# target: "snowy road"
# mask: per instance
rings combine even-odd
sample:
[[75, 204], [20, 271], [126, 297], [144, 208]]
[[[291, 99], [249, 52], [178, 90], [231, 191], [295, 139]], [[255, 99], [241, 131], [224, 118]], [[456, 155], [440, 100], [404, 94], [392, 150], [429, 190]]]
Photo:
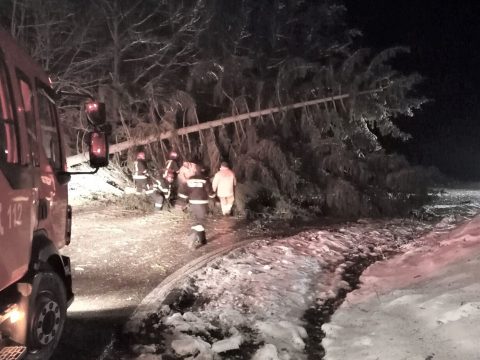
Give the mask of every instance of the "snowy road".
[[72, 259], [75, 299], [69, 310], [65, 333], [52, 360], [88, 360], [97, 359], [115, 334], [121, 331], [121, 327], [144, 297], [166, 277], [185, 264], [207, 253], [231, 243], [250, 237], [262, 229], [253, 230], [244, 224], [243, 220], [233, 218], [223, 219], [212, 219], [208, 227], [210, 242], [207, 246], [193, 251], [188, 248], [186, 237], [190, 224], [188, 215], [179, 211], [156, 213], [143, 216], [131, 211], [122, 210], [117, 206], [97, 206], [90, 208], [82, 207], [74, 210], [72, 242], [63, 252]]

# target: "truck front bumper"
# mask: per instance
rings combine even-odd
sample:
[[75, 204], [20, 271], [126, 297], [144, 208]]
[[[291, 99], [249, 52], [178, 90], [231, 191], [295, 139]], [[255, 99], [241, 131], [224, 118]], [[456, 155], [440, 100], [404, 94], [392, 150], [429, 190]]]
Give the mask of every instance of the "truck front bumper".
[[25, 356], [27, 351], [25, 346], [6, 346], [2, 348], [0, 348], [0, 360], [19, 360], [24, 359]]

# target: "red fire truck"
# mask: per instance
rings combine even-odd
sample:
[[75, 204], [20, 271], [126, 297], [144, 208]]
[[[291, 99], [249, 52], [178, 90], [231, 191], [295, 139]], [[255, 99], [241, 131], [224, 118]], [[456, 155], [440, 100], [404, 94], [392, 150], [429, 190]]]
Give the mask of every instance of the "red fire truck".
[[[69, 258], [60, 254], [59, 250], [70, 242], [72, 212], [68, 203], [67, 184], [72, 174], [67, 171], [62, 133], [55, 103], [56, 95], [50, 85], [48, 76], [6, 32], [0, 29], [0, 360], [35, 359], [49, 359], [59, 341], [66, 317], [66, 309], [73, 299], [71, 271]], [[86, 108], [92, 129], [89, 139], [90, 166], [97, 168], [108, 164], [108, 145], [105, 134], [101, 130], [105, 120], [104, 104], [90, 103]]]

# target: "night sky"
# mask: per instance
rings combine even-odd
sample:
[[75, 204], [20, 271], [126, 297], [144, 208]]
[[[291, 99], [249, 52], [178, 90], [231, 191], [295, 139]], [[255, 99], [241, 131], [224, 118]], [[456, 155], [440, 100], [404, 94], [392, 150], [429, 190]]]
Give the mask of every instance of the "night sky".
[[466, 180], [480, 180], [480, 1], [463, 0], [457, 1], [422, 0], [416, 1], [406, 0], [398, 1], [372, 0], [346, 0], [350, 25], [363, 31], [362, 45], [379, 50], [396, 45], [404, 45], [410, 47], [412, 53], [399, 59], [396, 64], [402, 70], [419, 72], [425, 79], [419, 91], [433, 101], [420, 110], [413, 119], [401, 119], [398, 123], [402, 129], [412, 134], [414, 138], [404, 145], [396, 143], [387, 143], [390, 147], [406, 154], [412, 162], [427, 165], [435, 165], [443, 172], [455, 178]]

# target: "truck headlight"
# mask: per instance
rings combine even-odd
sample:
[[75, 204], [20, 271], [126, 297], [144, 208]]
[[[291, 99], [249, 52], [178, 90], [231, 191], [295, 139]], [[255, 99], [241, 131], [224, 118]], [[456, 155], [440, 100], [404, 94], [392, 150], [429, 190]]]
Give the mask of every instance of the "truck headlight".
[[9, 320], [11, 324], [14, 324], [23, 319], [24, 319], [25, 315], [23, 311], [19, 308], [17, 304], [13, 304], [8, 307], [4, 312], [0, 314], [0, 323], [2, 323], [7, 320]]
[[15, 306], [15, 308], [10, 312], [9, 317], [11, 323], [13, 324], [23, 319], [24, 317], [24, 312], [20, 310]]

